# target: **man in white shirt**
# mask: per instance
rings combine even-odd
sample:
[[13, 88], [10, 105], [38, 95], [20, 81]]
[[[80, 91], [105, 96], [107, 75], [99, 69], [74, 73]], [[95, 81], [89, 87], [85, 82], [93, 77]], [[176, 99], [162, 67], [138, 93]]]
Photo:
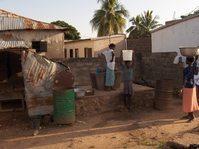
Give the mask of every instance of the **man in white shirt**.
[[105, 85], [107, 90], [111, 90], [112, 88], [112, 90], [115, 88], [113, 88], [115, 80], [115, 71], [114, 73], [115, 67], [115, 56], [114, 51], [116, 46], [114, 45], [116, 44], [110, 44], [109, 47], [110, 48], [102, 53], [105, 57], [106, 61], [106, 74]]

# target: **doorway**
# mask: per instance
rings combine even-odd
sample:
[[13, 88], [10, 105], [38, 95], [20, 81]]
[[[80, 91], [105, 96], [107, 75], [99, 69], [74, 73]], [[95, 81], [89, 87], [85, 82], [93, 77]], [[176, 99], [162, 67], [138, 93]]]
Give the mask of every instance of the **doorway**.
[[[18, 50], [14, 50], [10, 51], [9, 50], [1, 52], [0, 53], [0, 109], [1, 111], [4, 105], [3, 104], [3, 103], [7, 103], [12, 101], [12, 103], [18, 103], [13, 101], [17, 100], [21, 100], [20, 101], [24, 99], [24, 84], [22, 72], [21, 59], [21, 52]], [[13, 106], [15, 106], [14, 104]]]

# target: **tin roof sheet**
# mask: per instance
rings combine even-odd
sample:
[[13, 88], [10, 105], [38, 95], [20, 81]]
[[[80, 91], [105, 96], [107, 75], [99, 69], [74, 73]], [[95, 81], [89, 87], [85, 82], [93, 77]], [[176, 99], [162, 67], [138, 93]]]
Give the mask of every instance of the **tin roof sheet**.
[[26, 48], [26, 49], [31, 47], [31, 46], [28, 42], [22, 41], [0, 41], [0, 50], [11, 49], [22, 48]]
[[0, 9], [0, 31], [11, 30], [16, 30], [27, 29], [42, 30], [46, 29], [47, 30], [51, 30], [55, 29], [59, 30], [64, 29], [64, 28], [48, 23], [43, 23], [45, 22], [38, 21], [21, 16], [15, 14], [4, 10]]

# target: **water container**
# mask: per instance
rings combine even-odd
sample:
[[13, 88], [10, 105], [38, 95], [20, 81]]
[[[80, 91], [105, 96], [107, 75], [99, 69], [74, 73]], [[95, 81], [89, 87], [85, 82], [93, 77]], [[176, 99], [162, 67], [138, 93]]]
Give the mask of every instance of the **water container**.
[[133, 54], [133, 50], [122, 50], [123, 56], [123, 61], [132, 61]]

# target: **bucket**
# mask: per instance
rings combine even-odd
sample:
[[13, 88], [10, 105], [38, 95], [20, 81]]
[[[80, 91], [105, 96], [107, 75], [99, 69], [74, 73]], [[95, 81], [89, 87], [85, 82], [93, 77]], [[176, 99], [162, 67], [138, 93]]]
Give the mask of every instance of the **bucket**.
[[123, 61], [132, 61], [133, 54], [133, 50], [122, 50], [123, 56]]

